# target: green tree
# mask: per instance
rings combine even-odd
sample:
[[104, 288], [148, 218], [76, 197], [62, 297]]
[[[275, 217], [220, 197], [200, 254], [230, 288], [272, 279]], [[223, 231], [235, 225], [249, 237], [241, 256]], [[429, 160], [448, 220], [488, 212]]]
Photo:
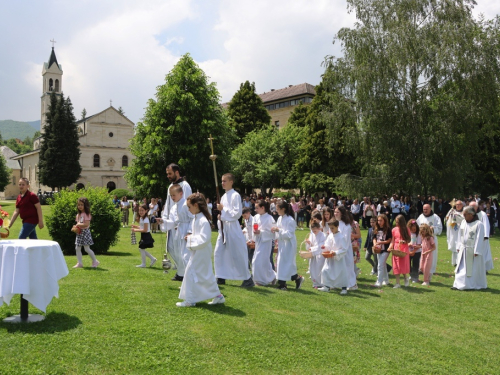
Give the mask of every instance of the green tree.
[[261, 99], [257, 94], [255, 88], [255, 83], [250, 83], [248, 80], [244, 83], [240, 84], [240, 88], [234, 95], [228, 105], [228, 114], [230, 126], [235, 129], [239, 140], [242, 141], [246, 134], [254, 130], [258, 130], [270, 124], [271, 117], [265, 108]]
[[125, 115], [125, 113], [122, 107], [120, 106], [117, 110], [121, 115]]
[[213, 195], [215, 190], [212, 162], [209, 158], [211, 151], [208, 139], [211, 133], [214, 139], [214, 151], [217, 156], [217, 169], [220, 175], [229, 171], [230, 152], [235, 140], [234, 132], [228, 125], [226, 116], [219, 102], [220, 96], [215, 83], [209, 83], [208, 78], [189, 55], [185, 54], [167, 75], [164, 84], [157, 87], [156, 100], [150, 99], [142, 122], [137, 124], [135, 137], [131, 140], [131, 151], [135, 157], [125, 175], [130, 188], [139, 196], [165, 196], [169, 184], [165, 171], [167, 164], [177, 163], [193, 189]]
[[432, 192], [451, 196], [462, 193], [468, 172], [474, 170], [473, 155], [478, 148], [480, 128], [496, 126], [499, 90], [499, 17], [493, 21], [475, 20], [471, 14], [472, 0], [420, 0], [396, 2], [389, 0], [348, 0], [348, 9], [356, 13], [357, 21], [353, 29], [342, 28], [335, 38], [342, 44], [343, 58], [328, 57], [323, 81], [331, 101], [324, 114], [331, 130], [340, 127], [344, 118], [355, 121], [359, 130], [359, 138], [346, 141], [345, 146], [352, 150], [361, 149], [359, 162], [363, 167], [361, 174], [355, 177], [343, 175], [342, 185], [358, 191], [362, 189], [393, 191], [403, 190], [409, 193]]
[[87, 112], [85, 108], [84, 107], [81, 113], [81, 120], [85, 119], [87, 114]]
[[54, 190], [56, 187], [60, 189], [69, 186], [77, 181], [81, 173], [80, 158], [79, 141], [76, 122], [73, 112], [73, 107], [70, 98], [65, 99], [62, 93], [59, 99], [55, 92], [51, 93], [49, 109], [47, 113], [47, 122], [45, 126], [40, 150], [39, 173], [40, 181]]
[[270, 194], [274, 187], [295, 187], [295, 181], [292, 171], [296, 156], [296, 152], [302, 142], [304, 129], [291, 124], [289, 124], [283, 128], [279, 129], [272, 125], [268, 125], [261, 129], [252, 131], [248, 133], [241, 144], [233, 150], [231, 158], [232, 164], [232, 170], [236, 177], [245, 184], [251, 186], [259, 186], [264, 194]]
[[7, 166], [7, 162], [2, 154], [0, 154], [0, 191], [4, 191], [5, 187], [10, 183], [10, 180], [12, 172]]
[[[304, 109], [299, 109], [299, 114], [294, 114], [293, 121], [297, 121], [304, 126], [304, 136], [297, 153], [297, 160], [294, 166], [294, 176], [296, 176], [297, 186], [309, 193], [324, 191], [329, 193], [335, 190], [335, 178], [346, 173], [356, 173], [359, 169], [356, 159], [356, 154], [353, 150], [346, 147], [346, 142], [353, 142], [356, 138], [358, 133], [355, 124], [347, 118], [338, 118], [339, 124], [335, 128], [327, 126], [330, 119], [323, 114], [323, 110], [330, 107], [332, 99], [324, 89], [324, 84], [320, 83], [316, 88], [316, 95], [307, 110], [307, 115], [304, 120]], [[340, 101], [345, 105], [350, 106], [342, 97]]]

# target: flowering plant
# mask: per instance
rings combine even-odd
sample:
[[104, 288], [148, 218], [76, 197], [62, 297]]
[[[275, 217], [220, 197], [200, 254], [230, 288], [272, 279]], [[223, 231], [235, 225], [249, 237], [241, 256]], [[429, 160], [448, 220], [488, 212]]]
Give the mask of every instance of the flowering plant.
[[2, 227], [5, 221], [5, 226], [7, 226], [10, 224], [10, 220], [9, 217], [10, 217], [9, 213], [1, 209], [1, 205], [0, 208], [0, 217], [1, 215], [0, 223], [0, 227]]

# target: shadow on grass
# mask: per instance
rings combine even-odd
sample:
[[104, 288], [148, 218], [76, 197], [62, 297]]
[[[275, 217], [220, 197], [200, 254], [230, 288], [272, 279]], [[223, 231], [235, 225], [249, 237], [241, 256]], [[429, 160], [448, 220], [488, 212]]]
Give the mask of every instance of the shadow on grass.
[[230, 288], [234, 290], [238, 290], [247, 291], [254, 293], [263, 294], [273, 294], [271, 286], [262, 286], [246, 287], [242, 287], [238, 285], [230, 285], [227, 284], [223, 285], [218, 285], [218, 286], [222, 293], [226, 288]]
[[133, 254], [129, 252], [122, 252], [114, 251], [110, 251], [105, 254], [101, 254], [101, 255], [106, 256], [132, 256]]
[[488, 288], [486, 289], [477, 289], [479, 290], [474, 289], [458, 290], [453, 290], [456, 292], [469, 292], [473, 293], [474, 292], [485, 293], [496, 294], [500, 294], [500, 290], [498, 289]]
[[62, 332], [74, 329], [82, 323], [78, 317], [69, 315], [65, 313], [50, 312], [43, 321], [31, 323], [6, 323], [0, 320], [0, 329], [4, 329], [9, 333], [18, 333], [18, 332], [30, 334], [51, 334], [59, 332]]
[[[429, 287], [425, 287], [419, 286], [421, 287], [406, 287], [401, 289], [407, 292], [407, 293], [418, 294], [422, 294], [432, 292], [436, 292]], [[431, 287], [435, 285], [433, 284], [435, 283], [431, 284]]]
[[246, 313], [240, 309], [236, 309], [232, 307], [225, 304], [210, 305], [206, 304], [196, 304], [197, 309], [198, 307], [218, 314], [231, 316], [238, 317], [245, 317]]

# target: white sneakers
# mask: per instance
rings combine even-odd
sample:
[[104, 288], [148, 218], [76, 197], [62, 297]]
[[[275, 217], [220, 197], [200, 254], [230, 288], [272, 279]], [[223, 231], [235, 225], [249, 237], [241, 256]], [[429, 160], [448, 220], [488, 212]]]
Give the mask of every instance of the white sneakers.
[[329, 292], [330, 289], [328, 287], [324, 286], [322, 287], [320, 287], [316, 290], [324, 292]]
[[342, 295], [346, 295], [347, 294], [347, 290], [345, 289], [341, 289], [343, 290], [339, 293]]
[[196, 306], [196, 303], [192, 303], [185, 301], [181, 302], [177, 302], [176, 305], [176, 306], [181, 307], [192, 307]]
[[409, 286], [409, 279], [405, 279], [405, 281], [404, 286], [407, 287]]
[[401, 288], [401, 286], [398, 282], [397, 284], [395, 284], [394, 288], [393, 286], [394, 289]]
[[208, 303], [210, 305], [221, 304], [225, 303], [225, 299], [223, 295], [222, 294], [219, 296], [215, 297], [212, 301]]

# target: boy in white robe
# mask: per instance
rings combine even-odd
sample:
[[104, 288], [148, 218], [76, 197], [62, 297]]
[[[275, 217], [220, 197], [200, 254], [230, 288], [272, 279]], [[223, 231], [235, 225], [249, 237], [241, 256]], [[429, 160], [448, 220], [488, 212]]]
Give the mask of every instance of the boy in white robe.
[[323, 247], [323, 251], [328, 251], [334, 256], [330, 258], [326, 258], [321, 273], [321, 283], [324, 287], [318, 288], [319, 291], [328, 292], [333, 288], [340, 288], [342, 289], [340, 294], [344, 295], [347, 294], [347, 287], [349, 280], [348, 266], [346, 262], [346, 256], [348, 253], [348, 245], [345, 238], [339, 230], [339, 221], [333, 219], [328, 222], [330, 233], [325, 242]]
[[464, 212], [465, 220], [462, 221], [459, 231], [459, 236], [458, 241], [459, 251], [455, 273], [455, 279], [452, 289], [464, 290], [467, 289], [487, 289], [487, 283], [484, 259], [485, 249], [485, 243], [484, 239], [485, 233], [485, 228], [481, 221], [477, 218], [473, 207], [465, 207]]
[[183, 194], [183, 190], [181, 186], [176, 183], [169, 188], [169, 194], [173, 202], [169, 215], [166, 220], [162, 214], [162, 219], [158, 219], [161, 225], [161, 229], [163, 232], [170, 231], [169, 240], [171, 240], [171, 247], [169, 251], [177, 267], [177, 272], [172, 281], [182, 281], [184, 276], [185, 267], [189, 260], [190, 253], [186, 248], [186, 243], [184, 239], [188, 232], [190, 227], [191, 217]]
[[313, 288], [318, 288], [322, 286], [321, 281], [321, 273], [325, 260], [325, 259], [322, 255], [322, 250], [321, 248], [324, 244], [326, 239], [325, 235], [321, 229], [319, 222], [315, 221], [311, 221], [310, 227], [312, 232], [309, 237], [306, 241], [306, 249], [311, 252], [313, 256], [310, 260], [309, 268], [310, 272], [310, 276], [313, 283]]
[[255, 242], [253, 236], [253, 221], [254, 223], [253, 217], [251, 214], [251, 208], [245, 207], [242, 211], [243, 223], [244, 221], [244, 226], [242, 230], [244, 235], [247, 246], [249, 266], [250, 271], [252, 266], [252, 261], [255, 250]]
[[454, 267], [457, 263], [457, 258], [458, 250], [457, 246], [458, 234], [461, 223], [463, 221], [463, 217], [462, 213], [463, 209], [463, 202], [459, 200], [455, 202], [455, 207], [450, 210], [447, 214], [445, 220], [447, 227], [447, 238], [448, 250], [452, 252], [451, 262]]
[[485, 272], [487, 272], [494, 268], [493, 266], [493, 262], [489, 240], [490, 230], [490, 225], [489, 220], [487, 214], [483, 211], [481, 211], [479, 207], [481, 206], [482, 201], [480, 201], [479, 204], [475, 202], [471, 202], [470, 206], [474, 207], [477, 213], [478, 218], [482, 223], [484, 227], [484, 257], [483, 257], [485, 264]]
[[239, 223], [239, 220], [242, 214], [242, 203], [240, 194], [233, 189], [234, 177], [231, 173], [227, 173], [222, 176], [222, 186], [226, 192], [222, 197], [220, 204], [217, 205], [217, 209], [221, 212], [219, 216], [218, 225], [219, 232], [214, 253], [215, 274], [219, 285], [225, 284], [225, 279], [236, 280], [243, 280], [242, 287], [252, 287], [255, 285], [250, 274], [248, 267], [248, 254], [246, 242]]

